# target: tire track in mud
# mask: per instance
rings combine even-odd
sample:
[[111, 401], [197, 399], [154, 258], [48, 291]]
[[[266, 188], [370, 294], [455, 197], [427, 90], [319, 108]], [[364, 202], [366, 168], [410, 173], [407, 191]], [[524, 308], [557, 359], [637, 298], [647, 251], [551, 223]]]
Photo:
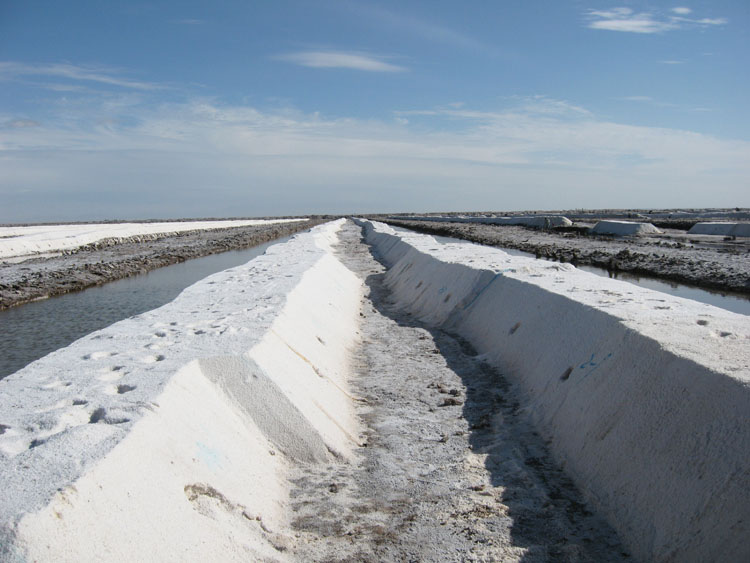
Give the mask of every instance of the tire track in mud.
[[585, 506], [573, 484], [552, 461], [543, 441], [526, 421], [517, 392], [463, 342], [439, 330], [429, 329], [389, 306], [387, 289], [383, 285], [383, 266], [373, 259], [357, 228], [349, 222], [340, 235], [339, 258], [366, 281], [370, 296], [363, 301], [361, 333], [362, 342], [353, 389], [366, 400], [357, 407], [368, 429], [356, 462], [298, 468], [293, 478], [292, 507], [296, 538], [287, 554], [299, 561], [629, 561], [615, 533]]

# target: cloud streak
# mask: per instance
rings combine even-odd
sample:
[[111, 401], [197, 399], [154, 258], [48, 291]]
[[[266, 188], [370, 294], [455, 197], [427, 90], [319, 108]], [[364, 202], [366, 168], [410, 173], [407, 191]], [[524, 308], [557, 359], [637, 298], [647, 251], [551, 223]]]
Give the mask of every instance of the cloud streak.
[[[569, 102], [541, 97], [518, 98], [494, 112], [472, 110], [467, 106], [418, 109], [398, 113], [395, 117], [410, 116], [409, 122], [333, 118], [290, 110], [268, 112], [256, 107], [223, 105], [204, 99], [181, 104], [119, 106], [123, 119], [106, 120], [110, 106], [66, 108], [66, 116], [29, 127], [6, 116], [0, 151], [0, 198], [6, 203], [0, 221], [43, 219], [10, 215], [35, 211], [40, 197], [52, 197], [56, 214], [69, 204], [71, 215], [102, 201], [104, 216], [138, 216], [140, 204], [151, 216], [267, 214], [368, 211], [450, 209], [513, 209], [549, 207], [740, 205], [745, 199], [746, 178], [750, 176], [750, 144], [680, 130], [635, 126], [606, 121]], [[105, 201], [121, 201], [120, 206], [106, 208]], [[133, 195], [126, 202], [118, 195], [125, 192]], [[708, 183], [722, 188], [706, 192]], [[451, 119], [450, 127], [445, 127], [442, 119]]]
[[670, 14], [656, 14], [649, 12], [636, 12], [630, 8], [624, 7], [618, 7], [607, 10], [589, 10], [586, 14], [589, 28], [594, 29], [642, 34], [651, 34], [695, 27], [704, 27], [726, 25], [729, 19], [724, 18], [704, 18], [696, 19], [685, 17], [692, 13], [691, 9], [684, 7], [676, 7], [672, 9]]
[[406, 68], [386, 62], [383, 57], [376, 56], [359, 52], [333, 51], [303, 51], [299, 52], [277, 55], [276, 59], [311, 68], [346, 69], [373, 72], [384, 72], [389, 73], [406, 71]]
[[123, 77], [114, 69], [98, 66], [87, 66], [62, 63], [54, 64], [30, 64], [14, 62], [0, 62], [0, 80], [15, 80], [27, 77], [60, 78], [80, 82], [91, 82], [129, 89], [148, 91], [160, 89], [164, 86], [147, 82], [133, 80]]

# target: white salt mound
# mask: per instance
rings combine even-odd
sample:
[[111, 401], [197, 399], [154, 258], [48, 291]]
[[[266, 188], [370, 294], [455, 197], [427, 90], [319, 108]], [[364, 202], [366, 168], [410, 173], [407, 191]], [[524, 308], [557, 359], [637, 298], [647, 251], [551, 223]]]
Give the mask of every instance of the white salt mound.
[[609, 220], [599, 221], [590, 232], [597, 234], [603, 234], [621, 236], [626, 236], [650, 234], [658, 234], [662, 232], [650, 223], [642, 223], [625, 221]]
[[557, 458], [590, 503], [610, 522], [637, 560], [648, 561], [750, 561], [750, 424], [750, 324], [748, 317], [703, 304], [583, 272], [570, 265], [512, 256], [498, 249], [461, 243], [437, 245], [432, 237], [395, 231], [382, 223], [364, 222], [368, 240], [389, 268], [385, 279], [396, 306], [407, 310], [426, 323], [444, 328], [465, 338], [485, 360], [496, 366], [527, 395], [527, 412]]
[[750, 223], [711, 222], [696, 223], [688, 232], [688, 234], [703, 235], [734, 236], [743, 237], [750, 237]]
[[293, 464], [329, 462], [351, 456], [360, 434], [346, 377], [351, 372], [350, 354], [356, 343], [362, 283], [334, 257], [331, 245], [342, 222], [337, 220], [296, 236], [244, 265], [215, 274], [184, 290], [174, 302], [95, 332], [0, 381], [0, 561], [246, 561], [283, 559], [281, 552], [288, 543], [288, 473]]

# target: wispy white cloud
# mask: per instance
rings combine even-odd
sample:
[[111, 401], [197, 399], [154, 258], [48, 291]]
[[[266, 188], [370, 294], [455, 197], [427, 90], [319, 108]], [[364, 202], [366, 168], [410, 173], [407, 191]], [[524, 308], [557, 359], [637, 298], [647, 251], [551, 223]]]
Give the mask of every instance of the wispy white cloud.
[[680, 21], [685, 21], [689, 23], [693, 23], [705, 26], [714, 25], [725, 25], [729, 23], [728, 18], [704, 18], [697, 20], [690, 20], [684, 19]]
[[26, 77], [59, 78], [82, 82], [91, 82], [135, 90], [156, 90], [164, 87], [157, 84], [129, 79], [116, 70], [107, 67], [78, 65], [64, 63], [50, 64], [32, 64], [13, 62], [0, 62], [0, 80], [11, 80]]
[[[534, 96], [513, 96], [506, 99], [513, 109], [513, 113], [539, 117], [552, 117], [560, 119], [579, 118], [592, 115], [587, 109], [563, 100], [553, 99], [547, 96], [538, 95]], [[400, 110], [393, 112], [398, 116], [436, 116], [449, 117], [480, 121], [492, 121], [508, 114], [504, 112], [480, 111], [466, 108], [466, 104], [462, 103], [457, 104], [453, 103], [445, 106], [430, 109]]]
[[426, 18], [409, 15], [406, 9], [392, 11], [373, 3], [355, 2], [347, 2], [346, 7], [353, 11], [359, 16], [361, 21], [370, 22], [376, 26], [424, 40], [437, 45], [442, 45], [501, 58], [518, 59], [518, 54], [501, 48], [496, 45], [479, 39], [471, 34], [431, 21]]
[[406, 15], [402, 11], [398, 13], [373, 5], [357, 4], [357, 10], [365, 14], [369, 19], [377, 21], [388, 26], [436, 43], [442, 43], [463, 48], [476, 49], [481, 49], [485, 46], [469, 35], [457, 31], [453, 29], [424, 20]]
[[15, 129], [32, 127], [36, 127], [40, 126], [40, 123], [34, 120], [26, 119], [12, 119], [2, 124], [2, 128], [3, 127]]
[[649, 12], [636, 12], [632, 9], [627, 7], [617, 7], [606, 10], [589, 10], [586, 14], [589, 28], [604, 30], [645, 34], [650, 34], [694, 27], [703, 27], [724, 25], [728, 23], [728, 18], [704, 18], [694, 19], [686, 17], [692, 13], [691, 9], [684, 7], [673, 8], [670, 13], [664, 14]]
[[648, 34], [661, 32], [676, 29], [677, 26], [672, 22], [668, 21], [658, 21], [651, 13], [636, 13], [630, 8], [621, 7], [604, 11], [596, 10], [591, 10], [588, 12], [589, 22], [588, 27], [594, 29]]
[[303, 66], [314, 68], [340, 68], [373, 72], [402, 72], [408, 69], [385, 61], [383, 57], [360, 52], [332, 51], [302, 51], [298, 52], [278, 55], [274, 58]]
[[[266, 111], [256, 107], [223, 105], [211, 100], [154, 106], [148, 103], [120, 106], [124, 119], [106, 119], [111, 108], [69, 107], [60, 119], [49, 118], [40, 126], [5, 128], [0, 143], [0, 199], [33, 208], [41, 193], [55, 192], [63, 201], [79, 194], [100, 201], [126, 191], [133, 203], [162, 201], [147, 207], [149, 213], [165, 215], [179, 201], [179, 214], [246, 214], [487, 208], [514, 208], [658, 205], [666, 206], [723, 205], [746, 200], [746, 178], [750, 176], [750, 143], [673, 129], [633, 126], [604, 120], [575, 104], [546, 97], [516, 98], [494, 111], [479, 111], [465, 105], [400, 111], [390, 120], [334, 118], [291, 110]], [[721, 190], [707, 194], [705, 188], [708, 181], [721, 184]], [[137, 213], [127, 206], [116, 210], [125, 216]], [[10, 203], [0, 214], [0, 222], [10, 213]], [[27, 200], [18, 195], [23, 188], [30, 191]], [[194, 200], [195, 210], [184, 207]]]
[[670, 108], [685, 111], [689, 109], [677, 104], [654, 99], [653, 97], [644, 95], [634, 95], [632, 96], [627, 96], [616, 98], [617, 100], [631, 102], [646, 104], [662, 108]]
[[642, 102], [652, 102], [653, 98], [649, 96], [645, 96], [640, 95], [636, 96], [627, 96], [619, 98], [617, 99], [625, 101]]

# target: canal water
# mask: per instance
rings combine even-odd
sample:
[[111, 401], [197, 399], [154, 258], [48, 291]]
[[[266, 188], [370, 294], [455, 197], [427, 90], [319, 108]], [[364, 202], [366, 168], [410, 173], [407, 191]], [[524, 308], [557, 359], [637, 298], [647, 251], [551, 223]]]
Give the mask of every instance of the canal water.
[[[578, 265], [578, 269], [604, 277], [612, 278], [631, 283], [635, 285], [675, 296], [702, 302], [737, 313], [750, 316], [750, 299], [742, 296], [724, 292], [703, 289], [665, 280], [635, 275], [622, 272], [611, 272], [605, 269], [592, 266]], [[469, 241], [455, 238], [432, 235], [439, 243], [461, 243], [465, 244]], [[534, 254], [514, 249], [502, 248], [507, 254], [536, 258]], [[401, 228], [392, 227], [398, 230], [406, 230]]]
[[20, 369], [29, 363], [86, 335], [121, 320], [161, 306], [175, 299], [180, 292], [190, 285], [214, 273], [243, 264], [264, 253], [269, 246], [287, 241], [290, 237], [287, 237], [247, 249], [211, 255], [160, 268], [147, 273], [127, 278], [84, 290], [18, 306], [0, 312], [0, 379]]

